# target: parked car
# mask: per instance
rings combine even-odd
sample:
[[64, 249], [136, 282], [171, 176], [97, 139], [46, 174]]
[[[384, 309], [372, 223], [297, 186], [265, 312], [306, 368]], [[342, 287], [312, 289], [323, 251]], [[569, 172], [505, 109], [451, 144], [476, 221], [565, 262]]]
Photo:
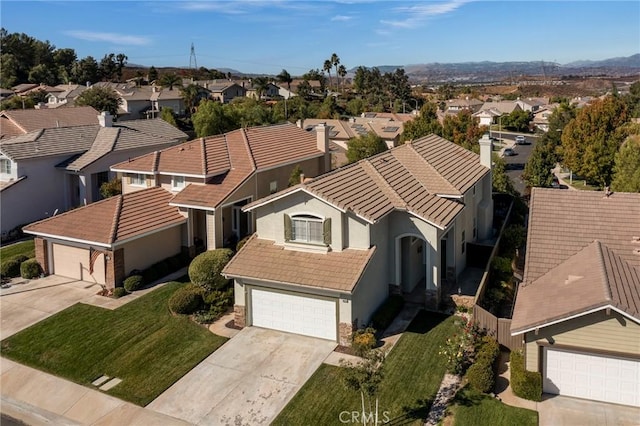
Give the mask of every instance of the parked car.
[[526, 145], [531, 143], [526, 140], [525, 136], [521, 135], [517, 135], [515, 139], [515, 144], [518, 145]]
[[551, 187], [554, 188], [559, 188], [561, 187], [559, 181], [558, 177], [554, 175], [552, 179], [552, 182]]
[[504, 151], [503, 155], [506, 156], [513, 156], [517, 155], [516, 151], [514, 149], [510, 148], [506, 148]]

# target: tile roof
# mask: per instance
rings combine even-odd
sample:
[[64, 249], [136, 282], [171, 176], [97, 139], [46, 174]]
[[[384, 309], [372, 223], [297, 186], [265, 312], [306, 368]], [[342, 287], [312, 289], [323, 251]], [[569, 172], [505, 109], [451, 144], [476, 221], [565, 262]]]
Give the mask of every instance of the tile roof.
[[372, 223], [394, 210], [408, 211], [442, 228], [446, 227], [465, 206], [456, 199], [442, 197], [441, 195], [459, 196], [469, 189], [490, 171], [481, 165], [478, 155], [435, 135], [430, 135], [374, 156], [335, 170], [298, 186], [259, 200], [248, 205], [249, 210], [270, 200], [292, 191], [302, 189], [344, 210], [350, 210]]
[[317, 253], [289, 250], [277, 245], [272, 241], [260, 239], [254, 235], [224, 268], [223, 274], [230, 277], [251, 278], [300, 286], [349, 292], [353, 291], [375, 251], [375, 246], [368, 250], [359, 250], [349, 249], [339, 252]]
[[[112, 127], [104, 128], [99, 125], [90, 125], [67, 127], [58, 127], [43, 129], [0, 141], [0, 151], [13, 160], [19, 160], [31, 158], [58, 155], [72, 155], [83, 154], [78, 158], [64, 164], [69, 170], [78, 171], [112, 150], [117, 151], [152, 146], [158, 146], [172, 144], [187, 138], [186, 134], [160, 119], [151, 120], [136, 120], [113, 123]], [[105, 147], [109, 145], [104, 138], [108, 134], [115, 138], [111, 150], [105, 152]]]
[[50, 128], [65, 127], [98, 124], [98, 111], [88, 106], [61, 109], [37, 109], [15, 110], [8, 110], [0, 112], [0, 118], [1, 128], [0, 132], [2, 136], [13, 136], [30, 132], [41, 129]]
[[151, 188], [109, 198], [26, 226], [22, 229], [28, 233], [54, 236], [64, 239], [72, 239], [96, 243], [108, 246], [147, 233], [184, 223], [187, 219], [179, 213], [178, 208], [169, 206], [169, 201], [172, 196], [170, 192], [160, 187]]
[[[633, 239], [640, 238], [640, 193], [614, 193], [607, 198], [602, 191], [565, 191], [554, 189], [534, 188], [532, 191], [524, 279], [517, 296], [512, 331], [520, 331], [531, 325], [536, 326], [555, 319], [565, 318], [596, 305], [610, 304], [639, 319], [640, 305], [640, 285], [638, 279], [640, 272], [640, 242]], [[538, 299], [545, 296], [545, 303], [541, 304]], [[547, 297], [552, 292], [559, 294], [555, 297]], [[592, 290], [596, 286], [606, 292]], [[538, 310], [532, 315], [531, 310]]]

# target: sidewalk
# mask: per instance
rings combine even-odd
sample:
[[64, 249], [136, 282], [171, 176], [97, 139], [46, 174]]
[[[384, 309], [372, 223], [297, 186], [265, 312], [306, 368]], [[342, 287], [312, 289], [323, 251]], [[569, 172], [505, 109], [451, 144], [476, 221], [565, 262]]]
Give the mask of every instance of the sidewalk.
[[502, 351], [498, 357], [498, 376], [496, 379], [494, 390], [497, 398], [507, 405], [538, 411], [538, 402], [527, 400], [519, 397], [514, 394], [510, 386], [510, 370], [509, 353]]
[[14, 362], [0, 357], [0, 381], [2, 385], [0, 393], [0, 409], [2, 413], [33, 426], [42, 425], [148, 425], [178, 426], [190, 424], [180, 420], [121, 400], [92, 389]]

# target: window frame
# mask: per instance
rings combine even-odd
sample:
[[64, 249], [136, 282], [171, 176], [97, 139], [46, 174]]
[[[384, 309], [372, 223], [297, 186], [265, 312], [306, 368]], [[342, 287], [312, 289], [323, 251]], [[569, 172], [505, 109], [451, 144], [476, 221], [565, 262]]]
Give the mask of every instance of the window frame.
[[[172, 190], [181, 190], [185, 188], [186, 184], [186, 180], [184, 176], [180, 175], [172, 175], [171, 178], [171, 186]], [[177, 177], [181, 179], [181, 185], [178, 185], [176, 181]]]
[[[12, 161], [7, 158], [0, 158], [0, 173], [5, 174], [9, 174], [9, 176], [12, 172]], [[5, 167], [6, 165], [6, 169], [5, 171]]]
[[[322, 246], [325, 245], [324, 238], [324, 219], [315, 215], [305, 214], [291, 215], [291, 242], [296, 243], [318, 245]], [[305, 238], [296, 238], [296, 222], [305, 224]], [[312, 233], [311, 224], [315, 224], [318, 228], [313, 231]], [[318, 239], [311, 239], [313, 233]]]
[[[147, 185], [147, 175], [145, 174], [139, 173], [135, 173], [130, 176], [130, 185], [138, 187], [146, 187]], [[139, 183], [135, 181], [137, 179], [141, 179], [142, 183]]]
[[276, 179], [275, 181], [271, 181], [269, 185], [269, 190], [270, 194], [274, 194], [274, 193], [278, 192], [278, 183]]

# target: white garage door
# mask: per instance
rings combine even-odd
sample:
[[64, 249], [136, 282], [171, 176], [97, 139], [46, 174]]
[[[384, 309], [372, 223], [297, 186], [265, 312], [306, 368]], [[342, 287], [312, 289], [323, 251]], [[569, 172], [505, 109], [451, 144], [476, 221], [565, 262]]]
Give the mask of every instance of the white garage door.
[[251, 293], [252, 319], [252, 325], [331, 340], [336, 340], [337, 329], [336, 318], [336, 301], [308, 297], [262, 290], [252, 289]]
[[94, 263], [93, 274], [89, 274], [89, 250], [80, 248], [57, 244], [52, 244], [53, 256], [53, 273], [62, 276], [85, 281], [94, 282], [101, 284], [105, 284], [105, 274], [104, 255], [98, 256]]
[[607, 402], [636, 406], [640, 406], [640, 361], [622, 358], [612, 357], [545, 348], [545, 372], [543, 384], [544, 392]]

